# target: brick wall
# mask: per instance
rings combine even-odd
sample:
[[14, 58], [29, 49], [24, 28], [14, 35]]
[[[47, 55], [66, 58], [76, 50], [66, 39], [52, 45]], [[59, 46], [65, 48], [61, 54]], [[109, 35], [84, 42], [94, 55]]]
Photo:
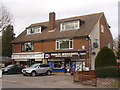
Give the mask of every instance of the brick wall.
[[87, 50], [88, 48], [88, 40], [85, 39], [87, 38], [77, 38], [75, 39], [74, 40], [74, 50], [78, 50], [82, 49], [83, 44], [86, 48]]
[[[49, 51], [67, 51], [65, 50], [56, 50], [56, 40], [49, 40], [47, 41], [42, 42], [44, 43], [40, 42], [34, 42], [34, 50], [32, 51], [26, 51], [29, 52], [36, 52]], [[76, 38], [72, 41], [74, 42], [73, 48], [74, 46], [74, 49], [68, 49], [71, 50], [78, 50], [82, 49], [82, 45], [83, 45], [87, 48], [85, 49], [88, 49], [88, 40], [85, 39], [87, 38]], [[22, 50], [21, 47], [22, 49], [22, 44], [14, 44], [13, 47], [13, 53], [17, 53], [26, 52], [24, 51], [20, 51]]]
[[49, 40], [51, 41], [44, 41], [43, 44], [43, 51], [55, 51], [55, 42], [57, 41], [53, 40]]
[[[110, 45], [112, 50], [113, 45], [113, 40], [110, 30], [107, 26], [107, 23], [105, 18], [104, 15], [103, 15], [100, 20], [100, 27], [102, 23], [103, 27], [104, 25], [104, 32], [103, 34], [100, 30], [100, 48], [105, 47], [103, 46], [107, 46], [108, 43], [112, 44]], [[100, 28], [101, 31], [101, 27]]]
[[12, 52], [15, 53], [20, 53], [21, 51], [21, 44], [13, 44], [12, 47]]

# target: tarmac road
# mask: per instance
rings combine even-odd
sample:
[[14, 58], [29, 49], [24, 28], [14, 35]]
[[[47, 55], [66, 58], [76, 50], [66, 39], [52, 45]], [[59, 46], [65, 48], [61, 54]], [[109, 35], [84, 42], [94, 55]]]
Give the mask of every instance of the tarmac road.
[[81, 85], [83, 84], [73, 82], [72, 76], [63, 74], [56, 74], [48, 76], [38, 76], [34, 77], [28, 76], [23, 76], [22, 74], [19, 74], [15, 75], [3, 75], [2, 78], [2, 84], [3, 88], [95, 88], [94, 86], [88, 85]]

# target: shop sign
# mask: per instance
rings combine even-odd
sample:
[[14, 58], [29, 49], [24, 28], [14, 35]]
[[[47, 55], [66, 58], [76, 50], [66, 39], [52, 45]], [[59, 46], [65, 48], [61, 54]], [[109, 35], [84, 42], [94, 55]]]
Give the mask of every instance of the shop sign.
[[70, 57], [77, 56], [78, 58], [79, 54], [77, 53], [52, 53], [50, 54], [45, 54], [45, 58], [56, 57], [56, 58], [59, 57], [57, 58], [62, 57]]
[[50, 54], [45, 54], [45, 58], [50, 58]]
[[51, 56], [58, 57], [72, 57], [73, 55], [77, 55], [78, 57], [78, 53], [57, 53], [55, 54], [51, 54]]
[[12, 55], [12, 59], [33, 59], [40, 58], [44, 58], [44, 54], [42, 53], [38, 54], [14, 54]]

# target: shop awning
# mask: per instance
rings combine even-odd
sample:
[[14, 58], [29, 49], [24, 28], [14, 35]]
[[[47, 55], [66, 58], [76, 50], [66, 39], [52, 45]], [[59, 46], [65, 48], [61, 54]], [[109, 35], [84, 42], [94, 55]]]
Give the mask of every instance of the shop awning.
[[31, 52], [29, 53], [13, 53], [12, 55], [12, 59], [19, 59], [17, 60], [22, 59], [38, 59], [42, 58], [40, 59], [44, 58], [44, 53], [38, 52]]

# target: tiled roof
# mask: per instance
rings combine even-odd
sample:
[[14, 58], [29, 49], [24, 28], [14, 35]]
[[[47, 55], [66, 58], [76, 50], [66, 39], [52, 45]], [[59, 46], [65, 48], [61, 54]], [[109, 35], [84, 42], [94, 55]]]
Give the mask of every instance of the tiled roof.
[[[27, 35], [27, 30], [25, 30], [16, 38], [11, 42], [14, 43], [18, 43], [22, 42], [35, 41], [47, 40], [54, 39], [64, 38], [75, 37], [80, 37], [89, 35], [93, 28], [95, 24], [96, 24], [103, 14], [104, 13], [94, 13], [96, 14], [92, 14], [80, 16], [73, 17], [62, 19], [60, 19], [56, 20], [56, 25], [55, 25], [56, 27], [54, 31], [53, 32], [49, 32], [49, 30], [47, 29], [43, 30], [42, 33], [37, 34]], [[59, 28], [59, 23], [62, 22], [72, 20], [76, 20], [79, 19], [85, 22], [83, 23], [85, 24], [81, 25], [80, 29], [72, 30], [60, 31]], [[42, 23], [31, 24], [29, 27], [37, 26], [39, 25], [48, 26], [49, 22], [40, 22]]]

